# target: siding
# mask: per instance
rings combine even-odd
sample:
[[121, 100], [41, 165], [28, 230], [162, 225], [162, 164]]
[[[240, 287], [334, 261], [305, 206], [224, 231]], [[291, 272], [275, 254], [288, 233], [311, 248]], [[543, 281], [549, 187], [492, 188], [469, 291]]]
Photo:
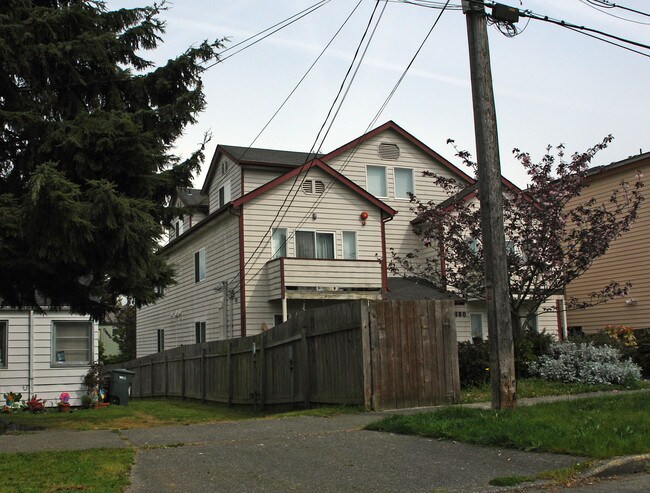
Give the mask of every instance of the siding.
[[[230, 197], [232, 201], [242, 196], [241, 177], [241, 170], [240, 166], [232, 162], [229, 158], [222, 156], [209, 186], [209, 213], [219, 210], [219, 190], [227, 181], [230, 185]], [[227, 162], [227, 173], [224, 175], [222, 171], [225, 162]]]
[[268, 169], [256, 168], [247, 168], [243, 170], [244, 176], [244, 194], [248, 193], [282, 175], [290, 171], [291, 170], [286, 169], [272, 168]]
[[[51, 366], [52, 336], [51, 329], [53, 320], [60, 321], [89, 321], [88, 317], [72, 314], [64, 310], [59, 312], [51, 312], [46, 315], [34, 315], [34, 333], [33, 362], [32, 369], [33, 393], [48, 401], [47, 406], [55, 406], [61, 392], [68, 392], [71, 396], [71, 404], [75, 406], [80, 405], [81, 396], [87, 391], [81, 385], [81, 381], [88, 371], [89, 366], [55, 367]], [[1, 310], [0, 320], [7, 321], [9, 326], [8, 367], [0, 370], [0, 395], [9, 391], [22, 392], [24, 401], [28, 399], [29, 383], [29, 312], [24, 311]], [[92, 339], [93, 351], [93, 360], [97, 361], [98, 351], [98, 326], [94, 322]]]
[[[410, 222], [416, 217], [411, 210], [412, 204], [408, 199], [395, 199], [394, 168], [412, 168], [415, 193], [420, 200], [438, 203], [448, 198], [444, 191], [435, 185], [432, 178], [422, 176], [422, 171], [430, 171], [448, 178], [458, 178], [442, 165], [412, 143], [392, 130], [388, 130], [362, 143], [356, 150], [348, 151], [330, 160], [328, 164], [362, 187], [367, 189], [366, 174], [366, 165], [386, 166], [387, 189], [388, 197], [378, 197], [386, 204], [398, 211], [394, 219], [386, 224], [387, 254], [390, 260], [390, 249], [393, 248], [398, 255], [403, 255], [415, 249], [423, 250], [418, 236], [414, 234]], [[378, 147], [380, 143], [396, 144], [401, 151], [398, 160], [384, 160], [378, 156]]]
[[[289, 237], [296, 229], [313, 230], [335, 233], [335, 255], [337, 259], [342, 259], [342, 231], [357, 231], [357, 259], [374, 260], [381, 257], [381, 223], [380, 210], [339, 182], [334, 182], [332, 188], [326, 192], [325, 199], [315, 207], [316, 219], [312, 217], [312, 206], [321, 195], [308, 195], [298, 190], [287, 214], [272, 226], [286, 229]], [[284, 199], [290, 191], [294, 180], [289, 180], [253, 200], [244, 206], [244, 249], [247, 262], [246, 273], [247, 335], [254, 335], [262, 329], [262, 325], [273, 326], [273, 316], [281, 312], [279, 303], [268, 303], [268, 279], [265, 265], [272, 257], [269, 229]], [[308, 174], [308, 179], [320, 179], [327, 185], [332, 183], [332, 178], [320, 169], [311, 169]], [[287, 257], [295, 257], [295, 242], [290, 238], [287, 245]], [[370, 214], [365, 226], [361, 225], [359, 214], [365, 210]], [[260, 239], [264, 239], [260, 247]]]
[[[641, 205], [637, 219], [629, 231], [613, 242], [605, 255], [595, 261], [588, 271], [568, 285], [566, 289], [567, 298], [586, 298], [591, 292], [598, 291], [609, 282], [616, 281], [622, 284], [629, 281], [632, 285], [629, 296], [622, 298], [616, 298], [606, 303], [580, 310], [572, 310], [567, 313], [568, 326], [581, 327], [587, 332], [597, 331], [609, 324], [623, 324], [638, 328], [650, 328], [650, 259], [647, 243], [650, 233], [650, 205], [646, 199]], [[633, 165], [627, 165], [618, 170], [614, 170], [588, 178], [589, 188], [584, 191], [580, 200], [584, 200], [593, 197], [602, 202], [607, 203], [612, 190], [619, 188], [621, 181], [635, 182], [635, 172], [640, 171], [646, 176], [650, 176], [650, 159], [644, 159]], [[627, 304], [626, 299], [634, 298], [637, 304]], [[575, 205], [576, 200], [568, 206]]]
[[[232, 214], [224, 213], [193, 233], [189, 239], [173, 247], [166, 255], [176, 271], [176, 284], [167, 288], [164, 297], [156, 303], [139, 309], [137, 315], [137, 357], [157, 352], [157, 329], [165, 329], [165, 349], [170, 349], [179, 345], [195, 343], [195, 322], [206, 321], [206, 341], [223, 339], [223, 292], [215, 292], [215, 288], [220, 288], [222, 281], [231, 281], [230, 288], [235, 290], [235, 297], [229, 305], [227, 335], [231, 337], [240, 335], [240, 312], [238, 278], [238, 218]], [[196, 284], [194, 278], [194, 253], [204, 247], [206, 254], [206, 279]]]

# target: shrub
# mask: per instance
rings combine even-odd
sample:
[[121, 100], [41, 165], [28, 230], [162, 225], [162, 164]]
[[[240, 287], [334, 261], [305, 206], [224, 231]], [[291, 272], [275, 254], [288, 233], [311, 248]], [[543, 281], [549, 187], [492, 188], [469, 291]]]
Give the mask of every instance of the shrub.
[[84, 394], [81, 398], [81, 402], [82, 408], [87, 409], [91, 407], [93, 400], [92, 396], [88, 394]]
[[595, 346], [591, 343], [582, 343], [565, 342], [551, 344], [548, 354], [541, 356], [537, 362], [530, 363], [528, 369], [532, 376], [538, 376], [543, 379], [570, 383], [631, 385], [637, 382], [641, 376], [641, 368], [629, 359], [621, 360], [621, 355], [618, 349], [608, 346]]
[[45, 412], [45, 406], [46, 400], [38, 398], [35, 393], [25, 404], [25, 409], [29, 412], [36, 413]]
[[468, 341], [458, 343], [458, 354], [460, 378], [460, 383], [462, 388], [484, 385], [489, 379], [490, 375], [489, 370], [490, 362], [489, 345], [487, 341], [475, 340], [473, 343]]
[[641, 370], [644, 378], [650, 378], [650, 329], [636, 329], [634, 332], [637, 343], [637, 349], [632, 353], [631, 357], [634, 362], [641, 367]]
[[521, 337], [515, 339], [515, 370], [517, 378], [533, 376], [528, 371], [530, 364], [537, 361], [540, 357], [548, 352], [551, 345], [555, 340], [551, 335], [544, 332], [539, 332], [530, 328], [526, 328], [523, 332]]

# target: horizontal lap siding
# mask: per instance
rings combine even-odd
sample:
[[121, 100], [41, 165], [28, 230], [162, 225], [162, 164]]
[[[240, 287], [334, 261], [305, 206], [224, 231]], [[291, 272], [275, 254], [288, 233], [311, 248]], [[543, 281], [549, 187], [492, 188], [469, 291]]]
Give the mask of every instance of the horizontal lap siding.
[[[416, 196], [423, 201], [442, 202], [448, 198], [444, 191], [435, 185], [432, 178], [422, 176], [422, 171], [431, 171], [448, 178], [455, 177], [449, 170], [404, 138], [392, 131], [387, 131], [363, 143], [354, 151], [348, 151], [330, 160], [328, 164], [362, 187], [366, 189], [366, 165], [386, 166], [387, 190], [389, 196], [379, 199], [399, 212], [386, 226], [387, 254], [390, 260], [392, 247], [398, 255], [404, 255], [414, 249], [420, 250], [423, 257], [437, 254], [437, 245], [426, 249], [422, 245], [418, 236], [413, 233], [411, 222], [415, 217], [414, 213], [410, 210], [413, 205], [409, 200], [394, 199], [394, 167], [412, 168], [414, 172], [413, 177]], [[396, 144], [400, 150], [399, 160], [383, 160], [378, 155], [377, 150], [380, 143]]]
[[314, 261], [298, 259], [286, 259], [285, 264], [285, 286], [301, 286], [346, 287], [381, 288], [381, 266], [379, 262], [371, 262], [355, 263], [348, 261]]
[[[222, 157], [216, 170], [212, 178], [212, 181], [209, 186], [209, 207], [210, 213], [217, 211], [219, 208], [219, 188], [227, 182], [230, 182], [231, 200], [234, 200], [242, 195], [241, 184], [241, 170], [240, 166], [235, 164], [228, 158]], [[228, 170], [225, 176], [222, 173], [222, 168], [224, 161], [228, 161]]]
[[286, 169], [265, 169], [255, 168], [253, 169], [244, 169], [244, 194], [248, 193], [262, 186], [285, 173], [289, 171]]
[[6, 321], [8, 325], [8, 337], [7, 368], [0, 368], [0, 395], [10, 391], [21, 392], [24, 385], [28, 385], [28, 355], [29, 351], [28, 328], [28, 317], [27, 312], [0, 311], [0, 321]]
[[[193, 235], [192, 240], [179, 245], [167, 254], [170, 262], [175, 267], [177, 284], [166, 289], [164, 298], [154, 304], [139, 309], [137, 316], [137, 353], [138, 357], [157, 352], [157, 329], [165, 329], [165, 348], [169, 349], [182, 344], [195, 344], [195, 322], [206, 321], [206, 337], [208, 341], [222, 339], [223, 330], [222, 315], [223, 293], [214, 291], [224, 281], [230, 281], [230, 289], [236, 289], [237, 295], [230, 305], [229, 322], [228, 335], [239, 335], [240, 321], [240, 309], [238, 291], [238, 217], [226, 213]], [[195, 284], [194, 253], [204, 247], [206, 254], [206, 279]]]
[[[343, 255], [341, 237], [343, 231], [357, 231], [357, 254], [359, 260], [375, 260], [381, 257], [381, 222], [380, 210], [351, 190], [338, 182], [328, 191], [324, 199], [314, 208], [317, 217], [314, 221], [311, 209], [317, 199], [322, 196], [314, 194], [308, 195], [298, 190], [289, 210], [281, 220], [275, 220], [276, 214], [290, 190], [294, 180], [289, 180], [267, 192], [244, 206], [244, 219], [245, 257], [248, 263], [246, 270], [247, 334], [251, 335], [259, 332], [265, 322], [269, 326], [273, 326], [273, 316], [279, 313], [279, 303], [269, 304], [268, 275], [265, 265], [271, 258], [271, 246], [270, 237], [267, 232], [274, 221], [273, 227], [287, 228], [288, 235], [292, 234], [297, 227], [302, 230], [330, 232], [335, 233], [336, 258], [341, 259]], [[326, 190], [332, 182], [332, 178], [319, 169], [311, 169], [308, 174], [308, 179], [323, 180]], [[295, 254], [295, 243], [292, 237], [287, 244], [287, 255], [292, 258]], [[360, 223], [359, 214], [365, 210], [370, 214], [365, 226]], [[259, 241], [264, 238], [263, 246], [259, 246]], [[292, 193], [287, 204], [291, 201]], [[287, 210], [286, 204], [283, 211]]]
[[[639, 328], [650, 327], [650, 261], [647, 242], [650, 235], [650, 206], [647, 199], [641, 205], [636, 222], [632, 225], [631, 230], [612, 243], [607, 253], [602, 257], [596, 260], [587, 272], [567, 286], [566, 293], [568, 299], [573, 297], [583, 299], [593, 292], [597, 292], [610, 282], [615, 281], [623, 284], [629, 281], [632, 285], [629, 296], [616, 298], [606, 303], [580, 310], [571, 310], [567, 312], [568, 325], [581, 327], [586, 331], [591, 332], [599, 330], [609, 324], [624, 324]], [[633, 184], [637, 170], [641, 171], [645, 177], [650, 176], [650, 158], [620, 171], [601, 175], [596, 175], [589, 179], [590, 186], [583, 192], [580, 201], [588, 200], [592, 196], [603, 203], [607, 203], [612, 190], [619, 188], [623, 179]], [[637, 304], [627, 304], [626, 299], [634, 298]], [[643, 190], [647, 196], [647, 187]]]

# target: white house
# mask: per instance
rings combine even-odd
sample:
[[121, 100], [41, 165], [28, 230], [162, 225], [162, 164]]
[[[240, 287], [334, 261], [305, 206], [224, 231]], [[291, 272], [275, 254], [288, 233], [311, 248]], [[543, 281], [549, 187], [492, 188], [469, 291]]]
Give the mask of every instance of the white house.
[[[395, 123], [387, 123], [325, 155], [218, 145], [201, 192], [208, 204], [208, 215], [177, 235], [161, 250], [177, 271], [176, 284], [168, 288], [163, 299], [137, 311], [137, 355], [141, 356], [183, 344], [256, 334], [287, 318], [292, 312], [351, 299], [405, 297], [428, 298], [446, 296], [431, 287], [390, 276], [385, 265], [392, 249], [401, 255], [421, 246], [419, 237], [413, 232], [410, 194], [441, 203], [448, 197], [431, 179], [422, 175], [426, 171], [456, 179], [460, 184], [472, 185], [475, 181]], [[471, 339], [471, 324], [483, 327], [488, 322], [482, 305], [457, 300], [457, 330], [460, 339]], [[188, 218], [178, 218], [186, 226]]]
[[68, 310], [48, 311], [46, 315], [38, 314], [30, 310], [20, 310], [0, 309], [0, 395], [11, 391], [23, 394], [23, 401], [36, 393], [39, 398], [47, 399], [47, 406], [55, 406], [59, 396], [62, 392], [70, 393], [72, 405], [79, 405], [81, 397], [86, 390], [81, 383], [91, 364], [97, 360], [98, 344], [98, 325], [88, 317], [72, 314]]

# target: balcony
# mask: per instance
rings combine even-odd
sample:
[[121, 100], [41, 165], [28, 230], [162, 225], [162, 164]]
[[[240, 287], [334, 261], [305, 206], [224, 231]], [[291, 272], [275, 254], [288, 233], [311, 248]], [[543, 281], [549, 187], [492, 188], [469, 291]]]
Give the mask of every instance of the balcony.
[[291, 258], [284, 257], [269, 261], [266, 265], [268, 280], [269, 300], [290, 299], [381, 299], [382, 277], [381, 263], [377, 260], [346, 260]]

